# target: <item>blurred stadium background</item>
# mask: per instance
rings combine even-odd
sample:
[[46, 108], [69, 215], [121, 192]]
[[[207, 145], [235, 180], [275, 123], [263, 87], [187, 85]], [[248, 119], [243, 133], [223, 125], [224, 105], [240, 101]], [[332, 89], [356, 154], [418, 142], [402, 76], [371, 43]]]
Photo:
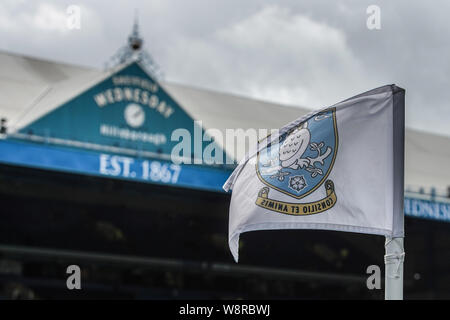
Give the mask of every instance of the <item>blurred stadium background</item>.
[[[135, 28], [127, 45], [115, 56], [109, 69], [99, 70], [0, 51], [0, 205], [0, 299], [103, 299], [344, 299], [383, 299], [383, 290], [368, 290], [366, 286], [366, 267], [373, 264], [383, 267], [384, 239], [377, 236], [315, 231], [266, 231], [244, 234], [241, 239], [241, 263], [235, 264], [227, 248], [229, 195], [221, 191], [222, 184], [233, 169], [232, 165], [189, 165], [173, 166], [168, 158], [173, 145], [170, 141], [171, 131], [180, 127], [192, 132], [196, 129], [193, 120], [202, 120], [203, 129], [277, 128], [308, 112], [307, 110], [162, 81], [150, 56], [142, 50], [142, 41]], [[450, 138], [408, 129], [406, 133], [405, 194], [406, 233], [405, 298], [450, 299], [450, 169]], [[66, 288], [66, 267], [73, 263], [82, 268], [82, 291], [71, 291]], [[152, 140], [165, 135], [165, 143], [157, 144]], [[231, 153], [221, 144], [218, 149]], [[127, 97], [127, 87], [134, 96]]]

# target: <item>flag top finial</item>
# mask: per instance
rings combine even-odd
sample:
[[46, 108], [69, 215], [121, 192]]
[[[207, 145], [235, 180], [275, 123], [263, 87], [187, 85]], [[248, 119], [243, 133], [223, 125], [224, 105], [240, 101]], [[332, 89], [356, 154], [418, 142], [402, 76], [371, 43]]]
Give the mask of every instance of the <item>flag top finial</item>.
[[139, 28], [138, 13], [136, 9], [135, 11], [135, 15], [132, 33], [131, 34], [128, 38], [128, 43], [131, 50], [136, 51], [140, 50], [142, 47], [143, 43], [143, 39], [140, 37], [139, 32]]
[[128, 37], [128, 41], [126, 45], [122, 46], [109, 60], [109, 61], [105, 63], [105, 69], [106, 69], [132, 61], [137, 61], [141, 63], [145, 68], [154, 78], [159, 79], [163, 79], [163, 74], [155, 62], [150, 54], [143, 48], [144, 41], [139, 32], [140, 29], [138, 17], [138, 11], [139, 10], [135, 9], [134, 19], [132, 31]]

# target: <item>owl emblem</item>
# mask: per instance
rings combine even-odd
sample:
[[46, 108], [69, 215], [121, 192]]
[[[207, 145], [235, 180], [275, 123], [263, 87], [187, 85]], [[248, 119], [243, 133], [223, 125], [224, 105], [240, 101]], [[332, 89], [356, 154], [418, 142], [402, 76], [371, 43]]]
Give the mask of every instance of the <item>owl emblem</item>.
[[301, 127], [296, 128], [284, 141], [281, 146], [279, 150], [279, 156], [280, 164], [282, 168], [290, 168], [295, 170], [308, 166], [310, 161], [308, 159], [302, 158], [310, 143], [311, 138], [311, 134], [308, 128], [308, 122], [304, 122]]

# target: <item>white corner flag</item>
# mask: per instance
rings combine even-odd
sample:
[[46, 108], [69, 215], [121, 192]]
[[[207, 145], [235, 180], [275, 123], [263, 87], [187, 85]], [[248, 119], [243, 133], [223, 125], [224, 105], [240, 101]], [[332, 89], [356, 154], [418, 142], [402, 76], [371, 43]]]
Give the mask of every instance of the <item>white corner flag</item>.
[[[229, 215], [229, 246], [235, 260], [238, 261], [239, 238], [241, 233], [250, 231], [276, 229], [321, 229], [382, 235], [390, 239], [404, 237], [403, 213], [404, 158], [404, 90], [394, 85], [387, 85], [353, 97], [330, 107], [305, 115], [281, 128], [278, 133], [261, 141], [254, 152], [249, 153], [240, 163], [224, 185], [226, 191], [233, 189]], [[391, 252], [385, 259], [396, 259], [399, 254]]]

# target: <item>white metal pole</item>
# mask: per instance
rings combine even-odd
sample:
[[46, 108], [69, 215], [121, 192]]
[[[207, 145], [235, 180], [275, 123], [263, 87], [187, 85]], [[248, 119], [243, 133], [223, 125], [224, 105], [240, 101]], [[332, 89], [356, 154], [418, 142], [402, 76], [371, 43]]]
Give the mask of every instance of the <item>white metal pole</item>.
[[390, 238], [386, 237], [385, 248], [385, 300], [403, 300], [403, 264], [405, 255], [404, 250], [404, 238]]

